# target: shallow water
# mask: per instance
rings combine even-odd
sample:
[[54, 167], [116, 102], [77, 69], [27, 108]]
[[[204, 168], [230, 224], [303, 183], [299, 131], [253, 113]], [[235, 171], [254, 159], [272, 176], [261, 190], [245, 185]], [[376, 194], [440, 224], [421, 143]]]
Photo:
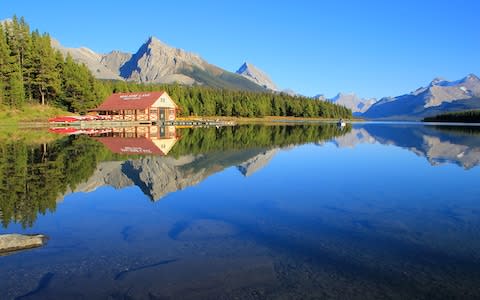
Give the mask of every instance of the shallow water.
[[99, 134], [93, 139], [86, 136], [65, 137], [47, 145], [35, 146], [14, 142], [4, 144], [1, 154], [2, 211], [3, 233], [41, 233], [49, 236], [49, 243], [44, 247], [0, 257], [0, 289], [5, 299], [198, 299], [233, 299], [384, 298], [407, 299], [458, 298], [480, 298], [480, 131], [477, 127], [425, 126], [418, 124], [356, 124], [343, 129], [330, 125], [314, 126], [247, 126], [238, 128], [174, 129], [174, 141], [158, 145], [167, 155], [140, 155], [149, 149], [145, 141], [135, 144], [135, 137], [127, 133]]

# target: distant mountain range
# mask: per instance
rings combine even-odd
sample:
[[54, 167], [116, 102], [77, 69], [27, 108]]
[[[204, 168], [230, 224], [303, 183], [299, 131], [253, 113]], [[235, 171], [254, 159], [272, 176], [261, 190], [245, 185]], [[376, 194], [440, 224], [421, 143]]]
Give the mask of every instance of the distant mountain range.
[[461, 80], [450, 81], [440, 78], [436, 78], [426, 87], [422, 87], [408, 94], [394, 97], [384, 97], [377, 101], [375, 98], [361, 98], [353, 93], [340, 93], [334, 97], [329, 99], [320, 93], [312, 98], [327, 101], [342, 105], [352, 110], [353, 115], [368, 119], [393, 120], [420, 120], [427, 116], [431, 116], [442, 113], [474, 109], [480, 109], [480, 80], [475, 74], [470, 74]]
[[342, 105], [352, 110], [353, 113], [362, 113], [368, 110], [377, 100], [374, 98], [366, 99], [368, 98], [361, 98], [354, 93], [340, 93], [336, 96], [326, 100], [336, 104]]
[[78, 48], [68, 48], [61, 45], [58, 41], [52, 40], [52, 46], [57, 49], [65, 55], [70, 54], [75, 61], [86, 64], [96, 78], [103, 79], [124, 80], [142, 83], [175, 83], [190, 85], [196, 84], [220, 88], [236, 89], [256, 91], [277, 90], [276, 84], [261, 70], [249, 63], [244, 63], [236, 73], [229, 72], [208, 62], [196, 54], [172, 47], [151, 36], [134, 54], [117, 51], [112, 51], [107, 54], [99, 54], [90, 49], [84, 47]]
[[422, 87], [408, 94], [395, 97], [389, 97], [383, 98], [374, 104], [360, 116], [370, 119], [399, 120], [420, 120], [427, 116], [435, 115], [440, 113], [473, 109], [480, 109], [480, 79], [472, 73], [462, 79], [455, 81], [449, 81], [439, 78], [434, 79], [427, 87]]

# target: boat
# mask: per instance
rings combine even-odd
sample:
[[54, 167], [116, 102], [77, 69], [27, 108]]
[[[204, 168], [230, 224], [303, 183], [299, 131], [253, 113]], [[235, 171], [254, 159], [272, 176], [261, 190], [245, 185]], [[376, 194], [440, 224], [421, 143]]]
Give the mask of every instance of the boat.
[[337, 121], [337, 126], [340, 127], [344, 127], [346, 126], [346, 122], [342, 119], [339, 119], [338, 123]]
[[111, 120], [112, 118], [111, 116], [95, 115], [89, 115], [85, 116], [59, 116], [48, 120], [49, 123], [70, 123], [79, 122], [94, 121], [98, 121]]

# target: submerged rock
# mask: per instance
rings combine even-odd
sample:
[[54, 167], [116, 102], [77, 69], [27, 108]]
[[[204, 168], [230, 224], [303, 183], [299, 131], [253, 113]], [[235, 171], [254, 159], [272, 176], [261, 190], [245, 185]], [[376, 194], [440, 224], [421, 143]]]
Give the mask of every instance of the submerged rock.
[[43, 246], [46, 242], [47, 238], [45, 235], [38, 234], [34, 235], [10, 234], [0, 234], [0, 253], [12, 252], [26, 249], [35, 248]]

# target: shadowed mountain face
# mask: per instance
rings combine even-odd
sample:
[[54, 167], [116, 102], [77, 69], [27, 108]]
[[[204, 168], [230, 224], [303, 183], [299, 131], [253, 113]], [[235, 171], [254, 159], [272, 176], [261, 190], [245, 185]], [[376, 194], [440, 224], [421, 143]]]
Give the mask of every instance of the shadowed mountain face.
[[449, 81], [438, 78], [434, 79], [427, 87], [422, 87], [411, 93], [395, 97], [389, 97], [381, 99], [370, 107], [361, 117], [376, 119], [407, 120], [419, 120], [425, 117], [435, 115], [440, 113], [457, 111], [480, 108], [480, 79], [476, 76], [471, 74], [460, 80], [454, 81]]
[[343, 136], [334, 139], [333, 141], [339, 148], [350, 147], [355, 147], [361, 144], [369, 144], [378, 143], [388, 145], [393, 145], [407, 149], [420, 156], [424, 157], [433, 165], [452, 163], [467, 169], [472, 168], [480, 164], [480, 128], [476, 127], [446, 126], [426, 126], [371, 124], [354, 126], [350, 132]]

